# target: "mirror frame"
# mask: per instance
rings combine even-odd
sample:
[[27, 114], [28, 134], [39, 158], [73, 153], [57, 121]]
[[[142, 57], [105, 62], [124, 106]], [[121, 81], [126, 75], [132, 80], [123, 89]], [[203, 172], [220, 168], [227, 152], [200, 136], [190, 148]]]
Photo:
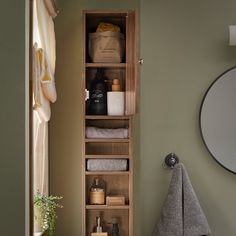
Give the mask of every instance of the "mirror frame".
[[214, 160], [222, 167], [226, 170], [234, 174], [236, 174], [236, 171], [234, 171], [223, 165], [223, 163], [218, 160], [213, 154], [209, 148], [207, 144], [203, 135], [202, 127], [201, 122], [202, 109], [206, 98], [209, 92], [212, 88], [217, 82], [218, 81], [226, 74], [230, 71], [236, 69], [236, 66], [234, 66], [225, 71], [216, 78], [210, 85], [207, 89], [205, 93], [201, 102], [199, 116], [199, 125], [201, 137], [204, 144], [206, 148]]

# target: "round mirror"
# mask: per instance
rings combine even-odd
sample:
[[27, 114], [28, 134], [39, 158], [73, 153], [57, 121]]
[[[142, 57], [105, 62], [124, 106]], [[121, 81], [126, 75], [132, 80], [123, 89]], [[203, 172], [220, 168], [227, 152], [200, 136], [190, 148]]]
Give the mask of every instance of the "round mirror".
[[213, 157], [218, 163], [231, 172], [236, 173], [236, 66], [220, 75], [211, 85], [208, 89], [203, 99], [200, 112], [200, 126], [202, 137], [207, 148]]

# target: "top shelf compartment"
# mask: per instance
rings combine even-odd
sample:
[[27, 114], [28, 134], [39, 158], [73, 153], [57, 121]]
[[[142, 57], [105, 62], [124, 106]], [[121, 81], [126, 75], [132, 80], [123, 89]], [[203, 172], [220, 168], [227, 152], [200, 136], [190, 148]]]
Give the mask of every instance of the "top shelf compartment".
[[[96, 33], [99, 24], [102, 23], [109, 23], [115, 26], [119, 27], [120, 32], [122, 37], [124, 37], [124, 43], [126, 39], [126, 26], [127, 12], [118, 13], [118, 12], [112, 12], [103, 13], [105, 12], [94, 11], [96, 12], [86, 14], [86, 26], [85, 30], [86, 44], [86, 67], [93, 67], [95, 66], [90, 64], [94, 62], [92, 61], [91, 56], [89, 52], [91, 49], [91, 45], [96, 45], [93, 43], [96, 42], [97, 48], [102, 48], [103, 52], [105, 52], [104, 49], [109, 51], [106, 52], [112, 52], [114, 46], [118, 41], [113, 42], [113, 37], [112, 35], [111, 40], [105, 40], [109, 36], [104, 36], [105, 42], [106, 43], [101, 43], [101, 39], [104, 35], [96, 35], [90, 33]], [[113, 68], [114, 67], [124, 68], [126, 60], [125, 52], [123, 58], [122, 56], [121, 67], [116, 65], [120, 63], [115, 63], [108, 61], [108, 63], [103, 65], [106, 67], [110, 67], [109, 63], [111, 63]], [[97, 68], [98, 67], [100, 63], [103, 64], [102, 60], [101, 62], [95, 63]], [[91, 37], [94, 37], [92, 42]], [[122, 48], [125, 48], [125, 45], [123, 45]], [[89, 42], [91, 43], [89, 47]], [[92, 47], [95, 48], [94, 46]]]

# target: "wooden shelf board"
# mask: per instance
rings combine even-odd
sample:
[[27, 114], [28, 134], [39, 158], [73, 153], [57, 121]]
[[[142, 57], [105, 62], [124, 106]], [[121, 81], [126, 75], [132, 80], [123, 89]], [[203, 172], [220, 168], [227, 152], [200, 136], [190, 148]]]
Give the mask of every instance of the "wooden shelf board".
[[102, 209], [107, 210], [105, 209], [112, 210], [117, 209], [117, 210], [121, 209], [120, 210], [128, 209], [127, 210], [131, 207], [129, 205], [117, 206], [100, 205], [86, 205], [86, 209], [97, 210], [104, 210]]
[[101, 120], [99, 119], [104, 120], [126, 120], [130, 119], [131, 116], [103, 116], [91, 115], [87, 115], [86, 114], [85, 119], [92, 120]]
[[88, 143], [100, 142], [103, 143], [128, 143], [129, 141], [129, 139], [112, 139], [106, 138], [108, 139], [85, 139], [85, 142]]
[[128, 171], [98, 171], [100, 172], [96, 171], [85, 171], [85, 174], [88, 175], [129, 175], [130, 172]]
[[103, 16], [110, 17], [115, 16], [122, 17], [126, 17], [127, 15], [130, 11], [128, 10], [109, 10], [111, 9], [106, 10], [102, 9], [103, 10], [95, 9], [97, 10], [92, 10], [88, 9], [90, 10], [83, 10], [83, 13], [86, 14], [87, 17], [98, 17], [100, 16], [105, 17]]
[[85, 158], [88, 159], [128, 159], [131, 157], [128, 155], [85, 155]]
[[86, 68], [126, 68], [126, 63], [87, 63], [85, 64]]

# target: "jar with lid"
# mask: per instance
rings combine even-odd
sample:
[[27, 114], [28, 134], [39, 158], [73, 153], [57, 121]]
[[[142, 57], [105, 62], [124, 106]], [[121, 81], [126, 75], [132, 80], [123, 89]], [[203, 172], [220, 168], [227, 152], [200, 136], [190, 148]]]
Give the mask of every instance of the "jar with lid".
[[101, 205], [105, 204], [105, 191], [104, 182], [100, 180], [96, 177], [95, 179], [94, 177], [94, 181], [90, 189], [90, 204], [93, 205]]

